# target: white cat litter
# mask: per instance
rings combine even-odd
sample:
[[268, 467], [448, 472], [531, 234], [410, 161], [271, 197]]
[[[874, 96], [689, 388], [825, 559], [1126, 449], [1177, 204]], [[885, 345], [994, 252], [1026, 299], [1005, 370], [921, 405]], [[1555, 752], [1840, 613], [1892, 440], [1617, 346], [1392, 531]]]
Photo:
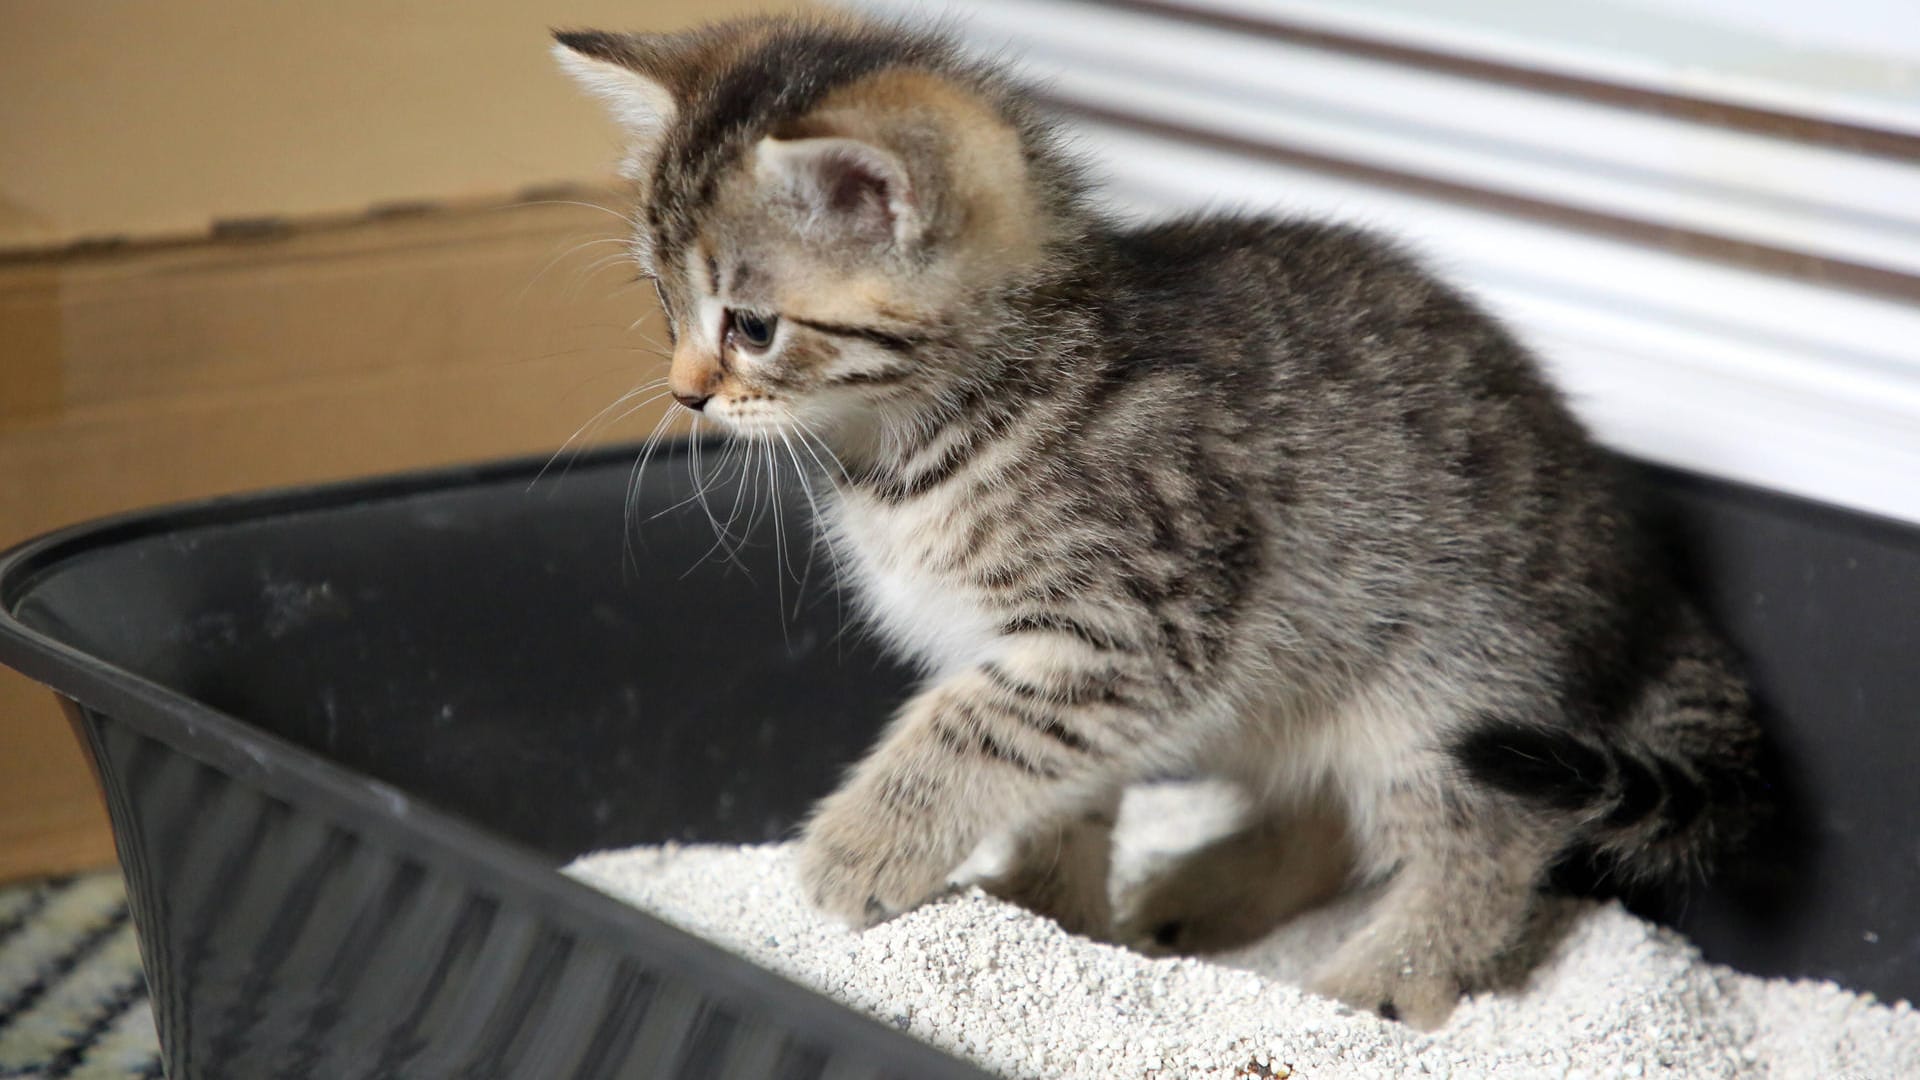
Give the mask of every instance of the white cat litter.
[[[1535, 1077], [1920, 1077], [1920, 1014], [1903, 1002], [1890, 1007], [1830, 984], [1762, 979], [1704, 962], [1682, 938], [1609, 905], [1562, 900], [1544, 956], [1514, 988], [1467, 997], [1444, 1028], [1429, 1036], [1306, 993], [1295, 984], [1364, 914], [1367, 897], [1354, 897], [1301, 917], [1249, 949], [1205, 959], [1156, 959], [1066, 934], [1050, 922], [968, 888], [860, 934], [834, 925], [811, 910], [795, 886], [790, 847], [666, 846], [590, 855], [568, 868], [579, 879], [1001, 1076], [1039, 1080], [1163, 1080], [1332, 1076]], [[1132, 881], [1166, 856], [1164, 848], [1128, 835], [1128, 822], [1176, 820], [1161, 812], [1138, 813], [1130, 800], [1116, 857], [1116, 880]]]

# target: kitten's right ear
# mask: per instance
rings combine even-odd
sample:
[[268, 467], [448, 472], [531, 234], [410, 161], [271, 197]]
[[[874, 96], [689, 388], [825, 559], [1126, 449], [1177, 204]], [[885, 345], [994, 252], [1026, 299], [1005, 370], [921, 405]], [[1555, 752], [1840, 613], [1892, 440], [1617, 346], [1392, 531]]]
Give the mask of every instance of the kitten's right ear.
[[648, 70], [651, 51], [643, 40], [634, 36], [593, 31], [554, 31], [553, 54], [562, 68], [591, 95], [601, 100], [629, 135], [633, 159], [648, 159], [679, 111], [675, 95], [661, 72]]
[[899, 158], [871, 143], [844, 137], [815, 137], [792, 139], [765, 137], [756, 146], [756, 166], [761, 182], [780, 199], [803, 209], [808, 226], [906, 247], [920, 237], [925, 226], [919, 199], [907, 170]]

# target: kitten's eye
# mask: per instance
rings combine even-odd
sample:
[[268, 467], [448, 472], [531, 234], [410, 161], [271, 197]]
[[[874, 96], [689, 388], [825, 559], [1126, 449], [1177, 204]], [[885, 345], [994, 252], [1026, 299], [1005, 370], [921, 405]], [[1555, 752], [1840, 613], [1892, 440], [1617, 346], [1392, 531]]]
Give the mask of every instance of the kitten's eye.
[[728, 337], [731, 342], [756, 351], [764, 350], [773, 342], [778, 316], [764, 315], [737, 309], [729, 313], [729, 328]]

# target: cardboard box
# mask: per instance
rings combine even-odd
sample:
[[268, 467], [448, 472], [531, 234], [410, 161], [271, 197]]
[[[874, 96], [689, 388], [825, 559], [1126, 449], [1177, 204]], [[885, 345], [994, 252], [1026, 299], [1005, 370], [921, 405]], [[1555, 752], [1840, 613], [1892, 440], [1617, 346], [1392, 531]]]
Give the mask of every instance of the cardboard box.
[[[618, 136], [551, 66], [548, 25], [664, 29], [746, 10], [752, 3], [425, 3], [355, 0], [326, 5], [64, 3], [28, 0], [0, 11], [0, 546], [89, 517], [166, 501], [555, 448], [628, 388], [665, 372], [655, 301], [618, 260], [620, 223], [605, 175], [617, 152]], [[45, 689], [0, 670], [0, 880], [101, 864], [113, 857], [99, 799], [63, 718]], [[603, 430], [596, 442], [644, 436], [661, 412], [659, 402]]]

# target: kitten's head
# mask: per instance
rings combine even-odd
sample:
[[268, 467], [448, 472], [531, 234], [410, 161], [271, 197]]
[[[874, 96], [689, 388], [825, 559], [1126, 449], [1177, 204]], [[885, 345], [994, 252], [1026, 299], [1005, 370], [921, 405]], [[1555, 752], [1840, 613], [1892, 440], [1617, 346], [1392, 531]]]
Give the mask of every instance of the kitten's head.
[[1001, 295], [1041, 272], [1058, 242], [1072, 232], [1077, 195], [1071, 172], [1046, 146], [1046, 132], [1001, 80], [964, 61], [942, 40], [864, 23], [765, 17], [663, 36], [560, 31], [555, 51], [562, 67], [609, 107], [630, 140], [622, 172], [637, 190], [633, 254], [657, 285], [675, 343], [670, 386], [680, 401], [742, 433], [774, 433], [800, 426], [827, 433], [870, 425], [877, 415], [941, 397], [967, 377], [959, 347]]

